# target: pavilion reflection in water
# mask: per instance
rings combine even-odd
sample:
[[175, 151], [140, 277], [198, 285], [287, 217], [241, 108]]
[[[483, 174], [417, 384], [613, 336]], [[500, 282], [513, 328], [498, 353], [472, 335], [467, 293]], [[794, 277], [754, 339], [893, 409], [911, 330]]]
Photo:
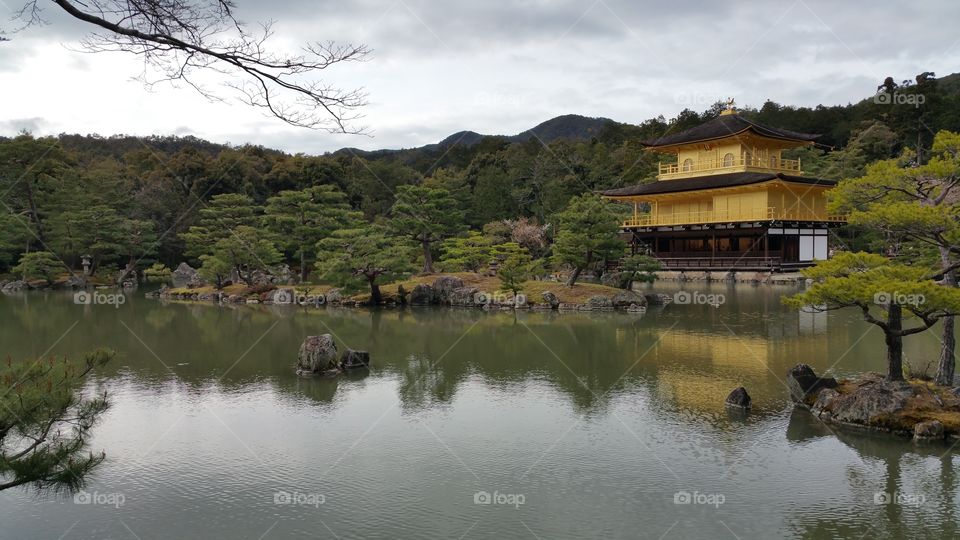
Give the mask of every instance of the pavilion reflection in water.
[[738, 386], [746, 386], [756, 405], [761, 406], [782, 400], [785, 390], [782, 379], [787, 368], [799, 362], [818, 363], [830, 358], [829, 349], [838, 345], [838, 335], [828, 340], [827, 329], [829, 313], [795, 313], [777, 321], [769, 321], [760, 327], [763, 333], [751, 333], [723, 324], [706, 329], [694, 330], [677, 327], [670, 329], [657, 329], [658, 340], [649, 354], [657, 360], [657, 375], [656, 392], [660, 398], [676, 403], [679, 407], [705, 411], [718, 411], [723, 409], [723, 397]]

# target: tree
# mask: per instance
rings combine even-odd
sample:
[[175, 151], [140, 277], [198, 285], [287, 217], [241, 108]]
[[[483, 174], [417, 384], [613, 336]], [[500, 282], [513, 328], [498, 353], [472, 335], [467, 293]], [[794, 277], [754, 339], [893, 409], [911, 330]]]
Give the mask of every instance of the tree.
[[381, 227], [374, 225], [368, 225], [357, 228], [338, 230], [332, 235], [318, 242], [317, 268], [323, 279], [338, 285], [349, 285], [357, 278], [364, 280], [370, 291], [372, 304], [382, 303], [382, 296], [379, 286], [383, 281], [392, 279], [413, 271], [412, 254], [408, 247], [401, 245]]
[[18, 265], [11, 270], [16, 274], [22, 276], [24, 280], [41, 279], [45, 280], [48, 284], [52, 284], [58, 273], [66, 269], [65, 264], [51, 252], [40, 251], [23, 254]]
[[456, 201], [446, 190], [415, 186], [402, 186], [397, 189], [396, 200], [391, 210], [388, 225], [393, 234], [406, 237], [417, 243], [422, 249], [424, 259], [423, 272], [427, 274], [433, 273], [432, 245], [457, 233], [463, 226], [463, 212], [459, 209]]
[[[365, 105], [365, 94], [359, 90], [342, 90], [313, 78], [339, 63], [365, 60], [369, 52], [364, 45], [339, 45], [332, 42], [318, 42], [305, 45], [298, 54], [272, 53], [266, 43], [273, 33], [272, 22], [260, 23], [260, 31], [253, 31], [235, 16], [233, 2], [226, 0], [90, 0], [82, 1], [54, 0], [54, 4], [71, 16], [96, 28], [80, 45], [89, 52], [118, 51], [138, 55], [146, 66], [141, 79], [148, 88], [162, 82], [186, 84], [211, 101], [223, 99], [203, 85], [202, 80], [211, 74], [225, 76], [224, 86], [234, 90], [242, 103], [259, 108], [294, 126], [325, 129], [331, 132], [355, 133], [360, 131], [350, 126], [358, 117], [358, 110]], [[38, 0], [31, 0], [20, 10], [19, 16], [25, 26], [44, 23]], [[148, 79], [148, 71], [158, 74]]]
[[299, 191], [282, 191], [277, 195], [268, 199], [265, 211], [265, 221], [269, 230], [274, 233], [287, 248], [293, 251], [294, 256], [299, 258], [301, 283], [306, 282], [309, 271], [308, 258], [312, 258], [316, 244], [320, 239], [328, 236], [339, 227], [358, 221], [363, 217], [360, 213], [352, 211], [347, 201], [346, 195], [334, 186], [328, 185], [319, 185]]
[[[912, 267], [893, 262], [880, 255], [864, 253], [841, 252], [832, 259], [819, 262], [816, 266], [804, 270], [803, 275], [817, 281], [806, 291], [785, 299], [788, 305], [813, 311], [825, 311], [853, 307], [860, 309], [866, 321], [877, 326], [884, 332], [887, 351], [887, 380], [903, 380], [902, 350], [904, 337], [925, 331], [942, 318], [960, 313], [960, 288], [940, 286], [930, 278], [930, 271], [921, 267]], [[914, 315], [919, 321], [912, 327], [904, 328], [904, 319]]]
[[209, 254], [210, 249], [221, 239], [228, 238], [240, 227], [257, 227], [261, 222], [260, 207], [254, 204], [253, 200], [246, 194], [232, 193], [217, 195], [211, 198], [210, 202], [199, 211], [200, 216], [197, 225], [191, 226], [187, 232], [180, 234], [186, 245], [185, 251], [187, 255], [198, 257], [202, 254]]
[[253, 272], [258, 271], [266, 273], [271, 272], [271, 267], [280, 261], [282, 257], [272, 241], [264, 236], [261, 231], [253, 227], [242, 225], [232, 231], [230, 235], [217, 241], [214, 245], [211, 253], [201, 256], [203, 273], [208, 276], [212, 275], [217, 277], [218, 288], [222, 288], [222, 280], [228, 268], [230, 273], [236, 272], [239, 279], [248, 285], [253, 285]]
[[619, 287], [629, 290], [633, 282], [651, 283], [656, 280], [656, 272], [661, 269], [661, 265], [659, 261], [653, 257], [646, 255], [637, 254], [626, 258], [621, 265], [619, 276]]
[[[960, 265], [960, 191], [956, 190], [960, 182], [960, 134], [943, 131], [936, 135], [930, 162], [919, 166], [911, 162], [913, 157], [909, 152], [899, 160], [883, 160], [870, 165], [863, 177], [843, 181], [829, 194], [831, 208], [839, 212], [850, 212], [850, 224], [885, 233], [894, 243], [906, 242], [913, 245], [913, 258], [930, 251], [931, 263], [939, 266], [945, 285], [956, 288], [958, 284], [957, 269]], [[955, 322], [953, 316], [946, 316], [943, 321], [941, 354], [935, 379], [938, 384], [952, 384], [955, 371]]]
[[37, 488], [64, 488], [75, 490], [82, 486], [86, 475], [106, 458], [104, 454], [85, 453], [90, 439], [92, 427], [108, 407], [106, 395], [85, 399], [80, 396], [79, 391], [89, 373], [107, 363], [115, 354], [111, 351], [102, 349], [87, 354], [80, 363], [51, 357], [47, 359], [15, 361], [8, 360], [0, 365], [0, 374], [4, 388], [0, 402], [0, 484], [0, 490], [31, 484]]
[[4, 271], [10, 267], [24, 250], [28, 248], [28, 244], [32, 237], [30, 234], [27, 223], [20, 218], [0, 208], [0, 271]]
[[515, 243], [507, 243], [495, 247], [493, 255], [498, 259], [497, 275], [501, 281], [500, 290], [510, 292], [515, 295], [522, 291], [524, 282], [532, 278], [536, 270], [536, 266], [527, 249]]
[[495, 239], [475, 231], [470, 231], [464, 236], [459, 236], [447, 239], [440, 246], [441, 255], [440, 262], [441, 270], [446, 272], [467, 271], [478, 273], [489, 267], [493, 257], [492, 253]]
[[116, 262], [125, 251], [126, 229], [130, 224], [116, 209], [102, 204], [84, 206], [63, 212], [51, 220], [52, 243], [57, 251], [75, 266], [79, 258], [86, 254], [91, 256], [91, 272], [95, 272], [103, 262]]
[[570, 265], [573, 269], [566, 284], [572, 287], [576, 282], [582, 270], [599, 261], [622, 257], [625, 247], [624, 242], [618, 238], [619, 229], [623, 219], [615, 207], [596, 195], [588, 193], [572, 199], [564, 211], [557, 216], [558, 230], [553, 250], [553, 264], [558, 265]]

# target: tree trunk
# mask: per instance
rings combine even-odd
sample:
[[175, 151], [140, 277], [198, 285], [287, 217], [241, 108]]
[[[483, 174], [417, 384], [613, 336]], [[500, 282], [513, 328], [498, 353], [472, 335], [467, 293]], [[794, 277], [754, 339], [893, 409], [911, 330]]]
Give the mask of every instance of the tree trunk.
[[308, 275], [306, 263], [306, 250], [301, 246], [300, 261], [300, 284], [306, 283]]
[[901, 306], [891, 302], [888, 308], [888, 314], [887, 327], [885, 330], [885, 340], [887, 348], [887, 380], [892, 381], [903, 381], [903, 375], [902, 352], [903, 346], [902, 339], [902, 310]]
[[573, 272], [568, 279], [567, 284], [568, 287], [572, 287], [576, 282], [578, 278], [584, 267], [589, 266], [592, 261], [592, 252], [588, 252], [586, 258], [586, 263], [582, 266], [576, 266]]
[[376, 276], [371, 277], [367, 276], [371, 292], [371, 300], [372, 304], [376, 305], [380, 305], [382, 302], [382, 295], [379, 286], [376, 282]]
[[429, 240], [423, 240], [422, 244], [424, 256], [424, 268], [423, 272], [426, 274], [432, 274], [434, 270], [433, 269], [433, 264]]
[[[955, 348], [956, 342], [954, 317], [943, 317], [942, 343], [937, 372], [935, 378], [937, 384], [945, 386], [952, 386], [954, 377], [956, 360], [955, 355]], [[951, 287], [957, 287], [957, 277], [954, 269], [944, 273], [944, 286]], [[948, 249], [940, 247], [941, 265], [945, 268], [950, 267], [950, 255]]]

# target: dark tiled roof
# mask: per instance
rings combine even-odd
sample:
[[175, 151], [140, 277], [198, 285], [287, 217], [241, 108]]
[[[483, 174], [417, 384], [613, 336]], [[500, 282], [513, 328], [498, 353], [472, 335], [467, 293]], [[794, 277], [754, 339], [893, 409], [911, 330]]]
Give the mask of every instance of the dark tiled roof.
[[689, 143], [712, 140], [730, 136], [748, 130], [752, 131], [762, 136], [779, 139], [799, 141], [811, 141], [819, 137], [819, 135], [796, 132], [767, 126], [751, 121], [736, 114], [720, 115], [720, 116], [703, 124], [678, 133], [666, 135], [657, 139], [641, 142], [646, 146], [655, 147]]
[[617, 197], [660, 194], [742, 186], [776, 180], [799, 184], [831, 186], [837, 185], [835, 181], [809, 177], [788, 175], [780, 173], [737, 172], [731, 173], [705, 176], [686, 179], [656, 181], [652, 183], [608, 190], [601, 192], [603, 196]]

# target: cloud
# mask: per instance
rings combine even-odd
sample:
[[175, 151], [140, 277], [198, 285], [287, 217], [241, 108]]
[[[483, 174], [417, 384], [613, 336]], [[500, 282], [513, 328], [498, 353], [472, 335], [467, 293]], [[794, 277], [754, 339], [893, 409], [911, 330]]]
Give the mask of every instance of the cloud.
[[[306, 42], [332, 40], [368, 44], [375, 52], [369, 63], [333, 67], [321, 73], [323, 82], [342, 88], [363, 87], [371, 96], [363, 122], [374, 132], [374, 138], [337, 135], [294, 129], [230, 99], [224, 104], [210, 103], [189, 90], [162, 85], [149, 93], [129, 78], [139, 75], [143, 65], [133, 54], [82, 54], [68, 50], [89, 28], [61, 13], [52, 3], [45, 11], [51, 25], [31, 29], [0, 47], [0, 82], [6, 93], [0, 108], [0, 131], [10, 134], [16, 118], [45, 118], [35, 129], [48, 131], [150, 134], [188, 133], [216, 141], [249, 142], [312, 154], [348, 146], [366, 149], [410, 147], [437, 141], [461, 129], [493, 134], [515, 134], [554, 116], [573, 113], [637, 123], [660, 114], [670, 118], [686, 107], [701, 111], [718, 99], [734, 96], [739, 104], [759, 106], [767, 99], [794, 105], [842, 104], [867, 97], [885, 76], [906, 79], [926, 70], [945, 76], [960, 63], [960, 49], [951, 20], [960, 20], [960, 2], [935, 0], [910, 7], [908, 17], [899, 1], [773, 0], [769, 2], [686, 0], [652, 3], [623, 0], [519, 0], [511, 2], [400, 0], [276, 0], [270, 3], [239, 0], [235, 13], [244, 21], [277, 20], [272, 46], [289, 51]], [[230, 98], [222, 78], [210, 77], [209, 87]]]
[[46, 119], [38, 117], [24, 118], [6, 120], [0, 120], [0, 134], [10, 135], [24, 131], [35, 134], [41, 134], [49, 124]]

